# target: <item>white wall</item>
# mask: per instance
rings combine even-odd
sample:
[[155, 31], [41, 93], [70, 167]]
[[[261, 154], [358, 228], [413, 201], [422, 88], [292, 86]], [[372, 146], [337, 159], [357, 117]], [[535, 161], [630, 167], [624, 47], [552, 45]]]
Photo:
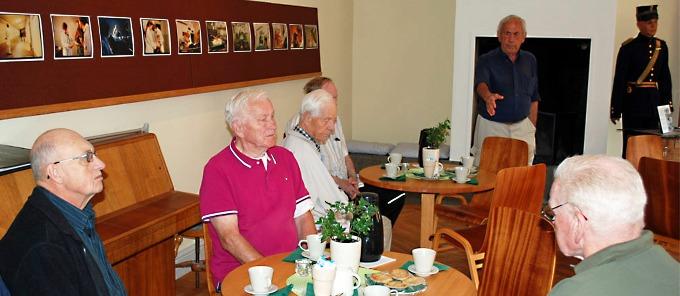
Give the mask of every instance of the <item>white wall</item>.
[[454, 6], [456, 1], [431, 0], [425, 1], [399, 0], [354, 1], [353, 95], [352, 117], [354, 121], [352, 127], [353, 139], [391, 143], [404, 142], [418, 142], [419, 130], [432, 126], [450, 116], [452, 75], [450, 67], [452, 63]]
[[[678, 115], [680, 111], [680, 68], [680, 8], [679, 1], [675, 0], [662, 0], [650, 2], [645, 0], [618, 0], [617, 13], [617, 23], [615, 35], [615, 57], [621, 44], [629, 38], [637, 36], [638, 32], [635, 16], [636, 7], [642, 5], [648, 5], [651, 3], [655, 3], [659, 5], [659, 24], [656, 36], [666, 41], [669, 48], [669, 67], [671, 71], [672, 79], [674, 104], [675, 108], [673, 117], [675, 125], [678, 126]], [[622, 136], [621, 131], [616, 130], [622, 128], [621, 121], [616, 125], [609, 123], [607, 137], [607, 154], [614, 155], [621, 155], [622, 151]], [[612, 68], [612, 78], [613, 74], [614, 68]]]
[[[557, 0], [495, 1], [493, 0], [458, 0], [456, 6], [456, 16], [454, 48], [453, 79], [452, 134], [456, 136], [456, 141], [452, 141], [451, 150], [452, 159], [469, 154], [474, 71], [474, 45], [476, 36], [495, 36], [498, 21], [508, 14], [515, 14], [525, 18], [529, 37], [564, 37], [591, 38], [591, 64], [589, 75], [588, 95], [584, 149], [585, 153], [602, 153], [606, 151], [606, 138], [598, 135], [606, 135], [607, 129], [611, 75], [613, 59], [614, 32], [616, 19], [616, 0], [591, 1], [587, 0], [561, 1]], [[480, 12], [484, 12], [484, 17], [480, 17]]]

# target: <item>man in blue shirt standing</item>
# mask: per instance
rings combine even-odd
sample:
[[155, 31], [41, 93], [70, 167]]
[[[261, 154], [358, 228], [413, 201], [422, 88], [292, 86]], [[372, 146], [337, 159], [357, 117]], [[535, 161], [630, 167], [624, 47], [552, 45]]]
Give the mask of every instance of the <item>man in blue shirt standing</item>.
[[527, 142], [529, 149], [528, 153], [529, 164], [532, 164], [535, 148], [535, 128], [540, 97], [538, 91], [537, 63], [534, 54], [519, 49], [526, 37], [526, 23], [520, 16], [510, 15], [501, 20], [498, 25], [497, 36], [501, 46], [482, 55], [477, 62], [475, 77], [475, 90], [478, 96], [478, 114], [472, 151], [477, 166], [483, 142], [486, 137], [496, 136], [517, 139]]

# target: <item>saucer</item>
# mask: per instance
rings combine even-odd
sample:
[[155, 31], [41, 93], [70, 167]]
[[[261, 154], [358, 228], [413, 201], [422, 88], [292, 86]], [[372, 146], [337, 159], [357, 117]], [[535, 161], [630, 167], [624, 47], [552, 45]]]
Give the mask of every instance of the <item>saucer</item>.
[[415, 264], [413, 264], [408, 267], [408, 271], [417, 275], [418, 276], [423, 277], [427, 277], [434, 274], [438, 273], [439, 271], [438, 267], [434, 266], [433, 265], [429, 273], [421, 273], [417, 272], [415, 268]]
[[470, 181], [472, 179], [470, 178], [466, 178], [465, 182], [458, 182], [455, 178], [451, 180], [455, 181], [453, 182], [460, 183], [466, 183]]
[[[318, 258], [311, 258], [309, 251], [302, 251], [301, 256], [302, 256], [309, 259], [313, 261], [318, 261]], [[322, 256], [325, 258], [326, 258], [330, 257], [330, 253], [326, 251], [324, 251]]]
[[245, 292], [250, 294], [253, 295], [267, 295], [271, 293], [275, 292], [279, 289], [278, 288], [277, 286], [273, 284], [270, 286], [268, 291], [264, 292], [257, 292], [253, 291], [252, 287], [250, 284], [246, 286], [245, 285], [244, 290]]

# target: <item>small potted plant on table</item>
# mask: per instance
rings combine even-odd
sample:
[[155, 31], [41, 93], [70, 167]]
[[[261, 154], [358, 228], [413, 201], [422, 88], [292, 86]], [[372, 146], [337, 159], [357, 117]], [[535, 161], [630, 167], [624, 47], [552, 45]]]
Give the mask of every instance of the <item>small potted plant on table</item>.
[[447, 119], [437, 124], [435, 127], [422, 130], [419, 143], [419, 164], [422, 168], [424, 158], [433, 161], [438, 161], [440, 153], [440, 147], [444, 142], [449, 134], [450, 126], [450, 121], [451, 120]]

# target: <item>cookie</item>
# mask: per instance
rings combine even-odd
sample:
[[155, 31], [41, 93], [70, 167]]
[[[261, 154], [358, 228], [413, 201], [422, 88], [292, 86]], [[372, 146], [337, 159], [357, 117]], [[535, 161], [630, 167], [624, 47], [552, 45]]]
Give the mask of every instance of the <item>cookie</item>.
[[402, 281], [394, 280], [385, 284], [385, 286], [389, 287], [389, 288], [401, 290], [406, 288], [409, 286]]
[[414, 277], [410, 277], [404, 280], [403, 279], [403, 283], [409, 286], [413, 286], [424, 285], [426, 284], [426, 280], [425, 279], [421, 277], [413, 276]]
[[373, 282], [384, 284], [388, 282], [392, 281], [392, 277], [389, 274], [381, 272], [379, 273], [374, 273], [370, 275], [371, 280], [375, 281]]
[[397, 280], [403, 280], [409, 277], [410, 277], [410, 273], [407, 271], [403, 269], [395, 269], [391, 271], [390, 272], [391, 277]]

